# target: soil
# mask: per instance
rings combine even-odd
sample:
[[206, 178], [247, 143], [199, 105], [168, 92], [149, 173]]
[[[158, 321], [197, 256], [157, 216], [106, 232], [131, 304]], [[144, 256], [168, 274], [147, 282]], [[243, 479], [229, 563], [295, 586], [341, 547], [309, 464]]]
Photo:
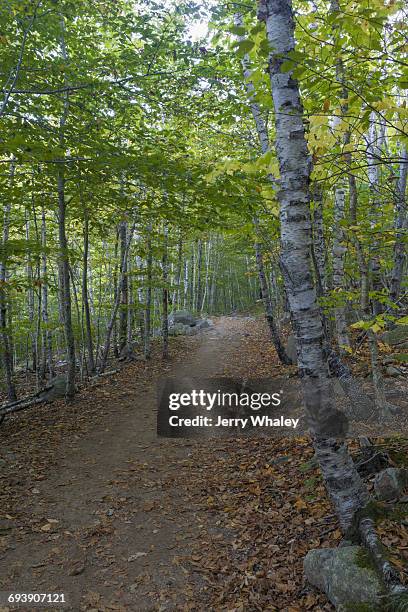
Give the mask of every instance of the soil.
[[[67, 605], [52, 609], [97, 611], [118, 610], [141, 612], [152, 610], [281, 610], [289, 612], [333, 609], [324, 597], [302, 583], [302, 558], [310, 547], [336, 545], [341, 536], [313, 464], [310, 441], [304, 437], [294, 440], [198, 440], [158, 438], [156, 433], [157, 387], [164, 376], [244, 376], [249, 370], [258, 377], [282, 374], [263, 323], [248, 316], [217, 318], [215, 327], [192, 337], [171, 339], [171, 359], [163, 361], [156, 346], [151, 362], [130, 362], [119, 371], [82, 390], [71, 404], [56, 402], [11, 417], [2, 425], [0, 456], [1, 510], [0, 519], [0, 592], [64, 593]], [[308, 495], [304, 469], [315, 479]]]

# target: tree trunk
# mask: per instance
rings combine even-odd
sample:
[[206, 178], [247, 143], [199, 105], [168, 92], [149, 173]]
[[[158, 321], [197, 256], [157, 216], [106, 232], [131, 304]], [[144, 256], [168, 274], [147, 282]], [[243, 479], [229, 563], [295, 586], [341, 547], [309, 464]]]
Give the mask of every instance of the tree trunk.
[[107, 326], [105, 342], [100, 362], [99, 372], [104, 372], [107, 364], [111, 342], [112, 334], [116, 320], [121, 298], [122, 290], [122, 286], [125, 281], [125, 263], [127, 259], [135, 227], [135, 222], [134, 222], [131, 229], [128, 234], [120, 265], [119, 278], [118, 286], [115, 293], [116, 297], [114, 303], [110, 319]]
[[[6, 289], [7, 277], [7, 249], [9, 237], [11, 202], [9, 201], [4, 205], [2, 242], [3, 252], [3, 258], [0, 262], [0, 329], [2, 341], [2, 355], [5, 373], [8, 401], [15, 401], [17, 398], [16, 391], [13, 379], [13, 369], [12, 344], [10, 334], [10, 330], [8, 327], [8, 301]], [[15, 169], [15, 164], [13, 160], [10, 167], [10, 182], [12, 183], [14, 179]]]
[[85, 324], [85, 335], [87, 355], [88, 371], [90, 375], [95, 373], [95, 369], [94, 351], [89, 301], [88, 286], [88, 268], [89, 246], [89, 220], [87, 207], [83, 201], [84, 211], [84, 231], [83, 258], [82, 281], [82, 300], [84, 308]]
[[[31, 254], [28, 252], [26, 267], [26, 272], [28, 284], [27, 296], [28, 306], [28, 314], [30, 325], [31, 349], [31, 368], [33, 372], [37, 374], [38, 367], [37, 350], [35, 339], [35, 333], [34, 329], [35, 325], [35, 313], [34, 278], [33, 269], [31, 261]], [[26, 241], [29, 242], [30, 238], [30, 222], [27, 209], [25, 212], [25, 219]]]
[[71, 297], [69, 267], [68, 245], [66, 235], [66, 216], [65, 185], [64, 170], [62, 166], [58, 171], [57, 183], [58, 195], [58, 225], [60, 256], [60, 264], [59, 268], [61, 293], [60, 298], [62, 306], [63, 317], [68, 366], [67, 369], [67, 380], [66, 395], [67, 399], [73, 398], [75, 391], [75, 372], [76, 366], [75, 343], [72, 322], [72, 316]]
[[[75, 343], [72, 322], [72, 315], [69, 267], [69, 261], [68, 246], [66, 234], [66, 210], [65, 187], [65, 165], [63, 160], [58, 165], [57, 183], [58, 203], [58, 224], [59, 246], [60, 251], [59, 258], [60, 286], [61, 291], [60, 296], [64, 327], [68, 366], [67, 369], [67, 378], [66, 395], [67, 399], [73, 398], [75, 391], [75, 372], [76, 366]], [[64, 95], [64, 103], [63, 112], [59, 124], [59, 144], [62, 151], [65, 151], [65, 135], [64, 133], [69, 110], [69, 100], [67, 91]], [[67, 61], [68, 57], [65, 42], [65, 25], [64, 18], [61, 17], [61, 33], [60, 40], [62, 60]]]
[[179, 310], [181, 287], [182, 262], [183, 250], [183, 242], [181, 230], [180, 231], [177, 248], [177, 260], [175, 278], [175, 288], [173, 292], [172, 301], [172, 310]]
[[395, 199], [395, 226], [396, 234], [394, 248], [394, 263], [391, 276], [390, 293], [390, 297], [394, 304], [398, 302], [400, 295], [406, 251], [405, 234], [407, 227], [406, 193], [408, 166], [408, 156], [407, 149], [404, 148], [401, 155], [401, 159], [399, 176], [396, 188]]
[[122, 268], [122, 274], [123, 280], [121, 284], [120, 299], [119, 322], [119, 354], [122, 355], [126, 348], [127, 342], [127, 320], [128, 298], [128, 279], [127, 270], [128, 264], [125, 255], [127, 240], [127, 221], [122, 221], [119, 226], [120, 257]]
[[[266, 317], [269, 328], [272, 341], [281, 363], [289, 365], [291, 361], [286, 352], [275, 324], [275, 320], [272, 303], [266, 279], [262, 252], [260, 244], [257, 239], [255, 246], [255, 251], [260, 287], [261, 298], [264, 304]], [[256, 223], [256, 229], [258, 227]]]
[[152, 266], [153, 262], [152, 249], [152, 226], [149, 222], [147, 229], [147, 249], [146, 272], [146, 281], [145, 308], [144, 331], [144, 353], [145, 359], [151, 359], [151, 314], [152, 292]]
[[280, 70], [284, 59], [295, 48], [292, 6], [290, 0], [262, 0], [259, 5], [259, 18], [266, 21], [267, 34], [271, 52], [269, 65], [273, 101], [275, 110], [276, 148], [280, 168], [281, 188], [279, 196], [280, 208], [282, 255], [282, 268], [298, 345], [298, 364], [309, 423], [314, 439], [316, 453], [328, 490], [335, 505], [342, 529], [346, 530], [351, 526], [354, 515], [368, 501], [368, 494], [354, 465], [344, 442], [345, 426], [345, 417], [335, 409], [329, 382], [327, 365], [323, 349], [324, 341], [323, 327], [314, 287], [311, 258], [312, 234], [309, 187], [311, 163], [306, 143], [303, 121], [303, 113], [298, 84], [292, 77], [292, 73]]
[[[370, 125], [366, 140], [367, 144], [367, 172], [369, 184], [371, 205], [370, 215], [371, 227], [373, 229], [378, 221], [381, 203], [379, 199], [379, 183], [380, 179], [379, 168], [379, 162], [381, 158], [381, 152], [376, 115], [374, 111], [370, 114]], [[370, 255], [369, 260], [369, 269], [371, 273], [371, 286], [373, 291], [378, 293], [382, 291], [380, 256], [379, 250], [380, 246], [378, 241], [373, 234], [369, 250]], [[383, 306], [376, 296], [372, 301], [372, 311], [375, 316], [383, 312]]]
[[[261, 296], [264, 304], [265, 312], [272, 340], [280, 361], [285, 364], [290, 364], [291, 362], [287, 355], [280, 337], [274, 318], [274, 314], [265, 275], [261, 247], [258, 238], [255, 243], [255, 253], [260, 284]], [[242, 60], [243, 73], [245, 85], [250, 101], [250, 108], [255, 124], [262, 154], [264, 154], [269, 151], [269, 139], [267, 127], [258, 104], [254, 99], [255, 92], [255, 88], [250, 78], [249, 57], [246, 53]], [[236, 13], [234, 18], [236, 27], [243, 26], [242, 14]], [[259, 222], [257, 216], [254, 214], [253, 221], [256, 233], [259, 233]], [[269, 177], [273, 182], [273, 177]]]
[[169, 340], [168, 301], [169, 292], [168, 285], [168, 228], [165, 223], [163, 233], [163, 247], [162, 268], [163, 280], [162, 303], [162, 332], [163, 344], [162, 355], [163, 359], [168, 359], [169, 355]]
[[[344, 261], [346, 250], [347, 250], [344, 244], [345, 238], [341, 223], [344, 219], [345, 201], [345, 187], [337, 186], [335, 190], [334, 221], [334, 231], [332, 256], [333, 266], [333, 289], [335, 293], [334, 297], [336, 301], [342, 301], [341, 292], [344, 288]], [[340, 303], [335, 305], [334, 311], [337, 339], [338, 344], [341, 352], [344, 352], [351, 348], [347, 328], [344, 305]]]
[[42, 293], [41, 300], [41, 313], [43, 325], [42, 340], [42, 366], [41, 377], [44, 381], [46, 377], [46, 371], [48, 370], [50, 380], [54, 375], [52, 344], [52, 337], [49, 328], [48, 295], [48, 281], [47, 258], [46, 248], [47, 246], [47, 234], [45, 210], [43, 206], [42, 211], [41, 234], [42, 247], [41, 272], [42, 281], [41, 288]]
[[199, 313], [201, 309], [202, 299], [202, 258], [203, 246], [202, 241], [203, 240], [199, 239], [197, 245], [197, 278], [196, 301], [196, 309]]
[[313, 254], [315, 259], [316, 267], [317, 284], [319, 288], [319, 295], [324, 296], [328, 289], [327, 260], [327, 249], [324, 236], [323, 213], [323, 195], [320, 186], [315, 183], [312, 187], [312, 191], [311, 195], [314, 203], [313, 216]]

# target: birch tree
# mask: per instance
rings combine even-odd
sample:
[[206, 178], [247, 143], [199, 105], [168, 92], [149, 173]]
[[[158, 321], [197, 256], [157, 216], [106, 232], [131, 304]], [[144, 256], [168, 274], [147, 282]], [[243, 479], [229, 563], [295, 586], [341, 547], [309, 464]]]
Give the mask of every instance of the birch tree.
[[351, 526], [355, 513], [368, 502], [368, 494], [350, 457], [344, 440], [345, 428], [345, 419], [336, 409], [333, 403], [326, 359], [323, 348], [324, 338], [322, 322], [316, 298], [311, 259], [312, 232], [309, 189], [311, 166], [311, 160], [307, 147], [303, 119], [303, 110], [297, 81], [292, 76], [291, 71], [282, 71], [283, 60], [295, 49], [293, 14], [291, 0], [263, 0], [259, 6], [258, 18], [265, 21], [268, 40], [272, 50], [269, 60], [271, 86], [275, 115], [276, 137], [276, 149], [280, 170], [281, 264], [298, 346], [298, 365], [303, 387], [306, 409], [313, 437], [317, 457], [329, 492], [335, 505], [342, 526], [345, 531]]

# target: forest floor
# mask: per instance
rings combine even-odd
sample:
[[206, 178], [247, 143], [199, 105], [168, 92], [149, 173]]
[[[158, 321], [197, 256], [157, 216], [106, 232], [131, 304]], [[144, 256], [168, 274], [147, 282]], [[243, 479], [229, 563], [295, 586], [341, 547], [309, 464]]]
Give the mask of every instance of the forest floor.
[[[283, 375], [263, 321], [249, 316], [217, 318], [215, 327], [197, 336], [171, 339], [171, 360], [162, 361], [157, 346], [151, 362], [130, 362], [118, 372], [81, 391], [72, 404], [57, 402], [28, 411], [6, 421], [0, 432], [0, 591], [64, 593], [68, 604], [62, 610], [127, 611], [207, 610], [221, 612], [333, 610], [325, 598], [302, 582], [302, 559], [310, 548], [338, 545], [341, 535], [313, 459], [313, 452], [309, 438], [234, 438], [211, 440], [163, 439], [156, 436], [157, 384], [163, 377], [176, 375], [201, 376], [269, 377]], [[403, 568], [408, 558], [408, 532], [404, 524], [388, 521], [382, 527], [383, 540], [398, 551], [393, 558], [397, 568]], [[285, 372], [293, 376], [295, 368], [286, 368]]]

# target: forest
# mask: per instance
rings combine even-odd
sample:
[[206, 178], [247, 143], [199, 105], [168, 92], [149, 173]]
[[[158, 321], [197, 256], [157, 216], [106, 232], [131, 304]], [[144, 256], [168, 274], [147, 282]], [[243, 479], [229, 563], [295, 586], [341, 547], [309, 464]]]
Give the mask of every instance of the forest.
[[[225, 612], [331, 610], [408, 611], [408, 275], [407, 248], [408, 8], [404, 0], [269, 0], [226, 2], [219, 0], [0, 0], [0, 610], [31, 609], [152, 611], [191, 610]], [[195, 381], [267, 380], [291, 400], [272, 416], [302, 423], [298, 432], [212, 435], [162, 434], [156, 389], [171, 378], [194, 388]]]

